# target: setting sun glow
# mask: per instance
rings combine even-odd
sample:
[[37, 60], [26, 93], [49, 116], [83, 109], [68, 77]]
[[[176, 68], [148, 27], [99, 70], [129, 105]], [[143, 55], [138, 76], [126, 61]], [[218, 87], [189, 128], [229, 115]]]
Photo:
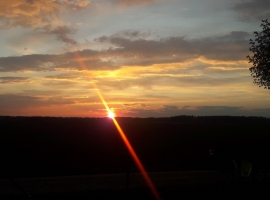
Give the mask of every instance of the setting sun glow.
[[108, 117], [110, 118], [114, 118], [115, 116], [115, 114], [111, 111], [108, 112]]
[[[95, 83], [92, 83], [93, 88], [95, 88], [98, 95], [100, 99], [104, 105], [108, 113], [108, 117], [111, 118], [115, 125], [128, 150], [130, 154], [133, 158], [137, 166], [141, 172], [145, 180], [156, 199], [159, 200], [161, 199], [157, 191], [148, 174], [147, 173], [133, 148], [129, 142], [123, 131], [119, 125], [115, 118], [115, 113], [109, 108], [107, 104]], [[80, 55], [78, 52], [75, 52], [74, 54], [77, 59], [79, 64], [82, 69], [86, 69], [86, 66], [82, 60], [81, 62]], [[91, 77], [88, 73], [86, 74], [89, 80], [91, 80]]]

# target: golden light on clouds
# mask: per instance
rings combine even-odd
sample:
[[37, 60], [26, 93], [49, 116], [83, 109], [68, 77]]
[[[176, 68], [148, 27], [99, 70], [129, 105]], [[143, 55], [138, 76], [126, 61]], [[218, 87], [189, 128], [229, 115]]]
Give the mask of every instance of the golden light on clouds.
[[[98, 117], [107, 116], [107, 111], [103, 109], [96, 93], [97, 85], [99, 91], [106, 99], [109, 108], [115, 108], [118, 116], [148, 117], [153, 116], [168, 116], [186, 114], [199, 115], [208, 114], [221, 114], [261, 115], [265, 116], [269, 108], [269, 92], [254, 85], [249, 70], [250, 64], [246, 58], [249, 52], [249, 41], [253, 36], [253, 32], [259, 29], [259, 23], [255, 25], [258, 15], [254, 16], [253, 20], [238, 20], [235, 16], [240, 16], [245, 19], [245, 9], [250, 5], [233, 0], [229, 2], [224, 1], [222, 5], [216, 4], [214, 0], [191, 1], [135, 0], [104, 0], [100, 1], [90, 0], [12, 0], [1, 2], [0, 11], [1, 40], [0, 59], [0, 113], [6, 115], [12, 114], [25, 115], [38, 114], [40, 108], [40, 115], [65, 116], [81, 116]], [[215, 17], [216, 23], [209, 19], [209, 14]], [[222, 8], [224, 16], [215, 12]], [[265, 9], [269, 5], [261, 2]], [[259, 109], [257, 110], [245, 109], [241, 107]], [[219, 105], [222, 109], [213, 109]], [[191, 111], [188, 106], [195, 108]], [[241, 5], [246, 8], [241, 9]], [[236, 5], [237, 10], [233, 9]]]
[[37, 27], [45, 23], [50, 23], [50, 22], [53, 18], [57, 18], [61, 5], [54, 0], [48, 0], [40, 1], [28, 0], [24, 1], [18, 0], [12, 0], [8, 1], [2, 1], [1, 4], [0, 12], [0, 16], [4, 18], [5, 23], [0, 24], [5, 27], [19, 26], [26, 27]]

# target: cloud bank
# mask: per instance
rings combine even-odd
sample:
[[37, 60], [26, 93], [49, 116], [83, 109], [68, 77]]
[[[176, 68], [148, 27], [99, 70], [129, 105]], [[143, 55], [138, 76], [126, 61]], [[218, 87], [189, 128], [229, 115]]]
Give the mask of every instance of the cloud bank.
[[255, 20], [259, 20], [270, 19], [270, 1], [266, 0], [248, 0], [250, 1], [244, 0], [246, 1], [241, 1], [241, 2], [234, 5], [232, 9], [236, 12], [240, 19], [244, 21]]
[[[80, 61], [83, 61], [87, 70], [96, 70], [105, 69], [112, 70], [117, 69], [123, 66], [132, 66], [136, 65], [141, 66], [147, 66], [155, 64], [174, 63], [182, 63], [202, 57], [209, 60], [226, 61], [235, 61], [244, 60], [248, 52], [248, 42], [250, 35], [249, 33], [241, 31], [234, 31], [228, 34], [211, 38], [189, 39], [182, 37], [175, 37], [163, 38], [159, 40], [135, 39], [122, 37], [108, 36], [103, 36], [96, 39], [96, 42], [103, 43], [108, 43], [114, 46], [107, 49], [101, 50], [95, 50], [87, 49], [80, 51], [54, 55], [46, 55], [36, 54], [20, 56], [2, 57], [0, 59], [0, 71], [4, 72], [13, 71], [22, 71], [26, 70], [41, 71], [53, 70], [62, 68], [65, 69], [82, 69], [80, 65]], [[49, 26], [44, 29], [49, 33], [58, 35], [59, 39], [67, 43], [74, 43], [76, 42], [66, 37], [70, 30], [67, 26], [59, 27], [54, 29]]]

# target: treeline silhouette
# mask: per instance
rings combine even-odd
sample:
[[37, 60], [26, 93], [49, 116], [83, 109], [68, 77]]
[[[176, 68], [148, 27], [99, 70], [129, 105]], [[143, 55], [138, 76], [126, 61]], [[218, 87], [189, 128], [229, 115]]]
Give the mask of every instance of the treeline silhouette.
[[[201, 170], [215, 169], [225, 171], [231, 170], [233, 160], [238, 161], [247, 160], [253, 164], [253, 169], [268, 169], [270, 165], [270, 139], [270, 119], [261, 117], [201, 116], [177, 116], [165, 118], [116, 118], [127, 136], [145, 167], [147, 171]], [[108, 118], [73, 118], [51, 117], [18, 117], [0, 116], [0, 154], [1, 166], [0, 177], [19, 177], [52, 176], [109, 173], [125, 173], [129, 155], [118, 133], [112, 120]], [[135, 164], [131, 162], [131, 172], [138, 172]], [[211, 148], [214, 155], [208, 155]]]

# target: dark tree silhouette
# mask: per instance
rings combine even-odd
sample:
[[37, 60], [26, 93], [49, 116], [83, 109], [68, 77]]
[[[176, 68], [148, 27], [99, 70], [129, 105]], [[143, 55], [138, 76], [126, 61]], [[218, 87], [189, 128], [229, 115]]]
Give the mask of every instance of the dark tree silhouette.
[[254, 79], [254, 83], [259, 85], [259, 87], [263, 86], [266, 89], [270, 89], [270, 24], [267, 20], [262, 20], [261, 26], [263, 30], [260, 32], [254, 31], [255, 36], [255, 40], [250, 39], [250, 43], [251, 47], [249, 49], [253, 54], [252, 56], [248, 55], [247, 58], [249, 59], [249, 63], [251, 63], [254, 65], [250, 68], [249, 68], [251, 75]]

